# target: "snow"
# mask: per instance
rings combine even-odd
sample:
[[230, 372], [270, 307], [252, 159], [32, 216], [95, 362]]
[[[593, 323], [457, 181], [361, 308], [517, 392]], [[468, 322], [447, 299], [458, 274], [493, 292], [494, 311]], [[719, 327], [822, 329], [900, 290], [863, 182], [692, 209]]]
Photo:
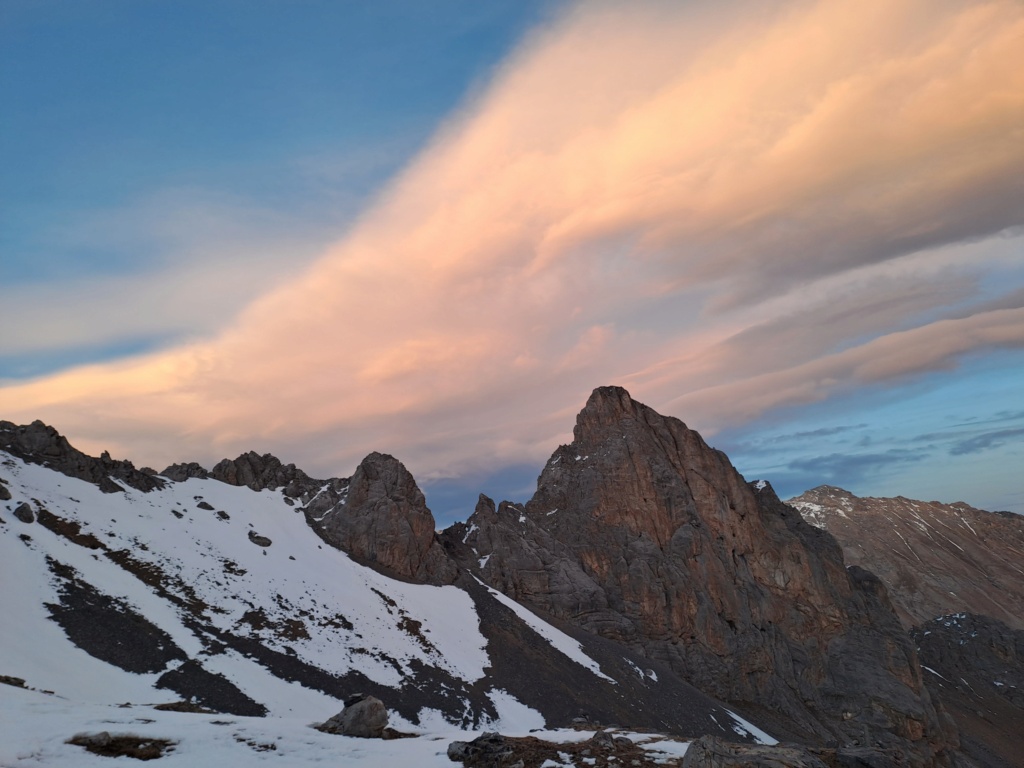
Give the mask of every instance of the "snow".
[[[418, 728], [392, 716], [391, 725], [416, 737], [391, 740], [361, 739], [322, 733], [310, 727], [314, 721], [303, 717], [244, 717], [227, 715], [163, 712], [146, 705], [122, 706], [73, 702], [58, 696], [0, 685], [0, 765], [21, 768], [104, 768], [121, 763], [89, 753], [81, 747], [64, 743], [75, 734], [106, 731], [112, 734], [168, 739], [175, 744], [159, 761], [161, 768], [238, 768], [263, 765], [300, 767], [305, 766], [415, 766], [419, 768], [451, 768], [446, 749], [453, 740], [471, 741], [482, 732], [460, 730], [425, 711]], [[593, 737], [594, 730], [537, 729], [538, 715], [501, 690], [491, 694], [501, 719], [495, 725], [509, 736], [531, 735], [557, 744], [580, 743]], [[659, 763], [683, 757], [689, 744], [654, 734], [615, 730], [613, 734], [631, 739]], [[548, 767], [574, 765], [568, 753], [561, 752], [560, 762], [546, 761]]]
[[[110, 549], [125, 552], [140, 563], [161, 569], [160, 585], [181, 598], [190, 592], [209, 606], [207, 621], [219, 629], [234, 630], [247, 612], [260, 609], [270, 623], [301, 618], [308, 637], [281, 638], [271, 628], [251, 630], [266, 645], [337, 675], [356, 669], [378, 683], [395, 687], [417, 662], [435, 667], [470, 683], [482, 678], [490, 662], [472, 598], [460, 588], [399, 583], [351, 561], [346, 554], [324, 545], [280, 494], [194, 478], [147, 494], [128, 488], [124, 493], [102, 494], [95, 486], [13, 458], [4, 462], [3, 474], [13, 497], [8, 506], [32, 499], [58, 517], [79, 522], [83, 534], [93, 534]], [[203, 652], [203, 644], [187, 625], [184, 610], [98, 551], [81, 547], [37, 524], [26, 525], [5, 514], [0, 530], [0, 562], [20, 577], [19, 589], [0, 590], [0, 646], [3, 650], [3, 673], [26, 679], [28, 685], [90, 704], [172, 700], [176, 695], [152, 688], [159, 674], [133, 675], [101, 662], [73, 645], [43, 607], [58, 600], [57, 587], [46, 563], [47, 556], [73, 567], [83, 579], [152, 621], [192, 658]], [[254, 660], [230, 652], [202, 658], [204, 667], [221, 674], [254, 699], [269, 706], [272, 715], [321, 718], [340, 709], [337, 701], [321, 693], [277, 678]], [[247, 539], [250, 529], [272, 540], [265, 550]], [[422, 642], [400, 626], [419, 621]], [[215, 512], [196, 508], [199, 499], [213, 505]]]
[[492, 588], [488, 587], [477, 579], [478, 583], [486, 587], [491, 594], [500, 602], [515, 612], [523, 621], [556, 649], [573, 661], [586, 668], [599, 677], [616, 684], [618, 682], [602, 672], [598, 663], [585, 654], [580, 643], [541, 619], [530, 611], [512, 599]]
[[758, 480], [755, 484], [755, 488], [759, 491], [767, 487], [768, 483], [764, 480]]
[[749, 736], [755, 739], [758, 744], [767, 745], [775, 745], [780, 742], [751, 723], [730, 710], [725, 710], [734, 720], [733, 730], [742, 736]]
[[645, 742], [639, 744], [644, 750], [653, 753], [651, 757], [655, 759], [662, 758], [682, 758], [686, 753], [689, 746], [689, 742], [682, 742], [666, 739], [662, 739]]
[[524, 705], [507, 692], [501, 689], [492, 689], [488, 694], [498, 714], [498, 718], [491, 728], [507, 735], [525, 735], [533, 730], [544, 729], [545, 721], [542, 715], [533, 709]]
[[110, 705], [74, 703], [62, 698], [0, 685], [0, 766], [45, 766], [49, 768], [106, 768], [119, 762], [89, 753], [81, 747], [64, 743], [75, 734], [102, 732], [168, 739], [177, 743], [159, 761], [160, 768], [229, 768], [267, 764], [282, 766], [327, 765], [363, 766], [410, 765], [426, 768], [451, 768], [446, 752], [449, 741], [476, 736], [453, 730], [421, 734], [416, 738], [389, 740], [360, 739], [321, 733], [309, 727], [311, 720], [302, 717], [262, 718], [168, 712], [140, 706], [125, 708]]

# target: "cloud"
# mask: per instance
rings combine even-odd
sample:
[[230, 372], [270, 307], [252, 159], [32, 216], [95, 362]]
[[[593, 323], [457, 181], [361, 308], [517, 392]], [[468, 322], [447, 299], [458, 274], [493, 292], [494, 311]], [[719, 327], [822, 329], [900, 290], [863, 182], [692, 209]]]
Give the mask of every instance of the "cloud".
[[827, 483], [837, 478], [844, 478], [845, 482], [856, 481], [867, 473], [889, 468], [896, 464], [920, 462], [929, 455], [922, 451], [913, 451], [902, 449], [892, 449], [882, 453], [866, 454], [834, 454], [792, 460], [788, 465], [788, 469], [821, 479], [818, 481]]
[[950, 450], [950, 455], [961, 455], [980, 452], [1004, 446], [1008, 442], [1015, 438], [1024, 438], [1024, 428], [1015, 428], [987, 432], [982, 434], [958, 441]]
[[478, 97], [469, 101], [343, 238], [306, 271], [247, 305], [228, 326], [201, 342], [114, 364], [77, 369], [0, 389], [0, 411], [8, 418], [45, 418], [87, 445], [115, 448], [151, 463], [269, 447], [320, 474], [346, 472], [371, 448], [395, 453], [424, 475], [445, 476], [537, 459], [565, 438], [573, 413], [596, 384], [621, 383], [664, 411], [696, 415], [696, 426], [712, 430], [780, 408], [954, 366], [964, 355], [1024, 346], [1024, 308], [981, 293], [987, 277], [1012, 273], [1021, 239], [999, 235], [1024, 224], [1024, 151], [1018, 130], [1024, 102], [1024, 16], [1018, 3], [901, 2], [581, 5], [527, 39]]

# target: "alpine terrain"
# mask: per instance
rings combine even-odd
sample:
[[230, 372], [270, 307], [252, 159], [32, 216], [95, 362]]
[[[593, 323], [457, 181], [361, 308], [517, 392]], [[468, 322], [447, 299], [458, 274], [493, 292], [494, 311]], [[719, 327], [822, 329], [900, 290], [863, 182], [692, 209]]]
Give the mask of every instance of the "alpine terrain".
[[875, 572], [885, 584], [898, 615], [915, 639], [928, 686], [959, 725], [963, 750], [982, 766], [1021, 765], [1020, 746], [1024, 730], [1024, 517], [1008, 512], [986, 512], [961, 502], [946, 504], [902, 498], [861, 498], [840, 488], [822, 485], [788, 501], [813, 525], [829, 531], [841, 544], [846, 560]]
[[[723, 455], [677, 419], [660, 415], [615, 386], [596, 389], [577, 418], [573, 443], [559, 447], [542, 469], [533, 499], [523, 505], [481, 497], [468, 521], [439, 532], [416, 481], [396, 457], [372, 452], [345, 478], [316, 479], [270, 455], [244, 454], [208, 469], [192, 462], [157, 472], [108, 456], [90, 457], [77, 450], [51, 426], [0, 422], [0, 683], [0, 765], [107, 765], [112, 754], [158, 757], [168, 765], [340, 764], [409, 765], [968, 766], [954, 715], [963, 707], [933, 677], [979, 679], [1012, 654], [1024, 659], [1019, 627], [963, 591], [966, 610], [982, 606], [992, 619], [965, 614], [931, 626], [913, 612], [882, 562], [858, 555], [778, 499], [766, 481], [747, 483]], [[998, 637], [983, 649], [952, 652], [946, 635]], [[1011, 717], [1020, 703], [1009, 671], [1001, 693]], [[939, 585], [948, 562], [940, 558], [929, 578]], [[983, 546], [972, 554], [979, 573], [987, 567]], [[1007, 598], [1009, 619], [1021, 611]]]

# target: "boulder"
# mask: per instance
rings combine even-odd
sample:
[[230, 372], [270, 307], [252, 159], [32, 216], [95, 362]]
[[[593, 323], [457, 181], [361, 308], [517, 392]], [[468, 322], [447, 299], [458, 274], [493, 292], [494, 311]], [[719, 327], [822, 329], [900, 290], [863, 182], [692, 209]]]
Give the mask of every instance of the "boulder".
[[388, 722], [388, 712], [382, 701], [375, 697], [360, 693], [347, 698], [342, 711], [318, 727], [320, 731], [337, 734], [365, 738], [382, 738]]
[[19, 520], [24, 523], [29, 524], [33, 523], [35, 520], [34, 512], [28, 502], [23, 502], [15, 508], [13, 515]]
[[505, 737], [495, 732], [486, 732], [470, 742], [454, 741], [447, 747], [447, 756], [454, 762], [462, 762], [465, 766], [492, 765], [496, 766], [506, 764], [514, 754], [514, 750], [506, 741]]
[[258, 534], [254, 531], [248, 531], [248, 537], [250, 541], [258, 546], [265, 548], [271, 546], [272, 542], [269, 538]]

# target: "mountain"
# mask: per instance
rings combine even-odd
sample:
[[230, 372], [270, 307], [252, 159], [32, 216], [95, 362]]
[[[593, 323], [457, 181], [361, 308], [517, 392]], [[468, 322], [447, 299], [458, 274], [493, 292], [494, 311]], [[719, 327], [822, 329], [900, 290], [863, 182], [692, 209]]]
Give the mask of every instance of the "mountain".
[[596, 389], [577, 419], [572, 443], [558, 448], [542, 470], [536, 494], [524, 507], [482, 498], [467, 523], [445, 531], [445, 540], [463, 568], [478, 571], [482, 580], [521, 603], [663, 663], [706, 692], [731, 703], [774, 734], [808, 743], [855, 743], [933, 760], [956, 742], [922, 682], [915, 647], [898, 622], [879, 579], [857, 566], [846, 567], [837, 542], [779, 501], [767, 483], [748, 485], [721, 452], [715, 451], [677, 419], [662, 416], [614, 386]]
[[[424, 520], [434, 543], [433, 521], [406, 469], [390, 456], [370, 455], [351, 479], [294, 483], [295, 471], [280, 473], [277, 459], [247, 455], [217, 467], [248, 467], [256, 472], [196, 473], [179, 481], [147, 474], [146, 491], [126, 482], [134, 467], [118, 475], [118, 491], [94, 477], [108, 460], [81, 458], [51, 427], [0, 424], [0, 488], [4, 489], [0, 529], [4, 583], [20, 586], [0, 592], [2, 667], [0, 673], [86, 703], [186, 700], [228, 714], [328, 717], [341, 708], [339, 702], [357, 690], [379, 696], [400, 721], [415, 726], [435, 718], [472, 729], [529, 712], [536, 722], [565, 725], [582, 713], [598, 722], [624, 722], [670, 732], [709, 733], [743, 739], [726, 709], [674, 676], [668, 668], [574, 630], [562, 631], [447, 563], [446, 586], [417, 583], [379, 565], [402, 551], [405, 529]], [[351, 501], [369, 522], [361, 546], [363, 562], [328, 545], [305, 520], [323, 498]], [[284, 487], [263, 487], [266, 466]], [[400, 477], [412, 485], [376, 484], [381, 477]]]
[[1024, 517], [1010, 513], [981, 511], [962, 502], [947, 504], [903, 498], [860, 498], [840, 488], [821, 486], [788, 501], [808, 522], [831, 533], [841, 544], [846, 560], [875, 572], [885, 584], [897, 612], [915, 640], [928, 687], [957, 722], [964, 751], [980, 765], [996, 767], [1019, 765], [1020, 734], [1024, 731], [1024, 577]]
[[900, 618], [908, 628], [945, 615], [970, 612], [991, 616], [1018, 630], [1024, 629], [1024, 515], [981, 511], [961, 502], [946, 504], [903, 498], [861, 498], [840, 488], [822, 485], [786, 502], [797, 508], [808, 522], [831, 533], [842, 546], [846, 561], [872, 571], [883, 580]]
[[415, 480], [396, 458], [379, 452], [368, 455], [349, 478], [316, 479], [270, 455], [244, 454], [208, 470], [192, 462], [159, 472], [77, 451], [50, 426], [0, 423], [0, 557], [8, 590], [0, 590], [0, 681], [19, 681], [24, 688], [0, 687], [0, 703], [22, 724], [44, 689], [80, 707], [147, 706], [179, 700], [238, 718], [327, 719], [355, 691], [384, 700], [396, 728], [422, 734], [456, 729], [564, 727], [575, 722], [614, 723], [702, 740], [702, 765], [737, 764], [721, 741], [800, 741], [772, 765], [960, 766], [956, 730], [926, 688], [915, 645], [898, 621], [881, 580], [859, 566], [847, 566], [836, 541], [778, 500], [768, 483], [747, 484], [729, 462], [677, 419], [661, 416], [614, 386], [596, 389], [577, 418], [573, 443], [557, 449], [539, 476], [537, 492], [525, 506], [482, 498], [468, 520], [439, 533]]

